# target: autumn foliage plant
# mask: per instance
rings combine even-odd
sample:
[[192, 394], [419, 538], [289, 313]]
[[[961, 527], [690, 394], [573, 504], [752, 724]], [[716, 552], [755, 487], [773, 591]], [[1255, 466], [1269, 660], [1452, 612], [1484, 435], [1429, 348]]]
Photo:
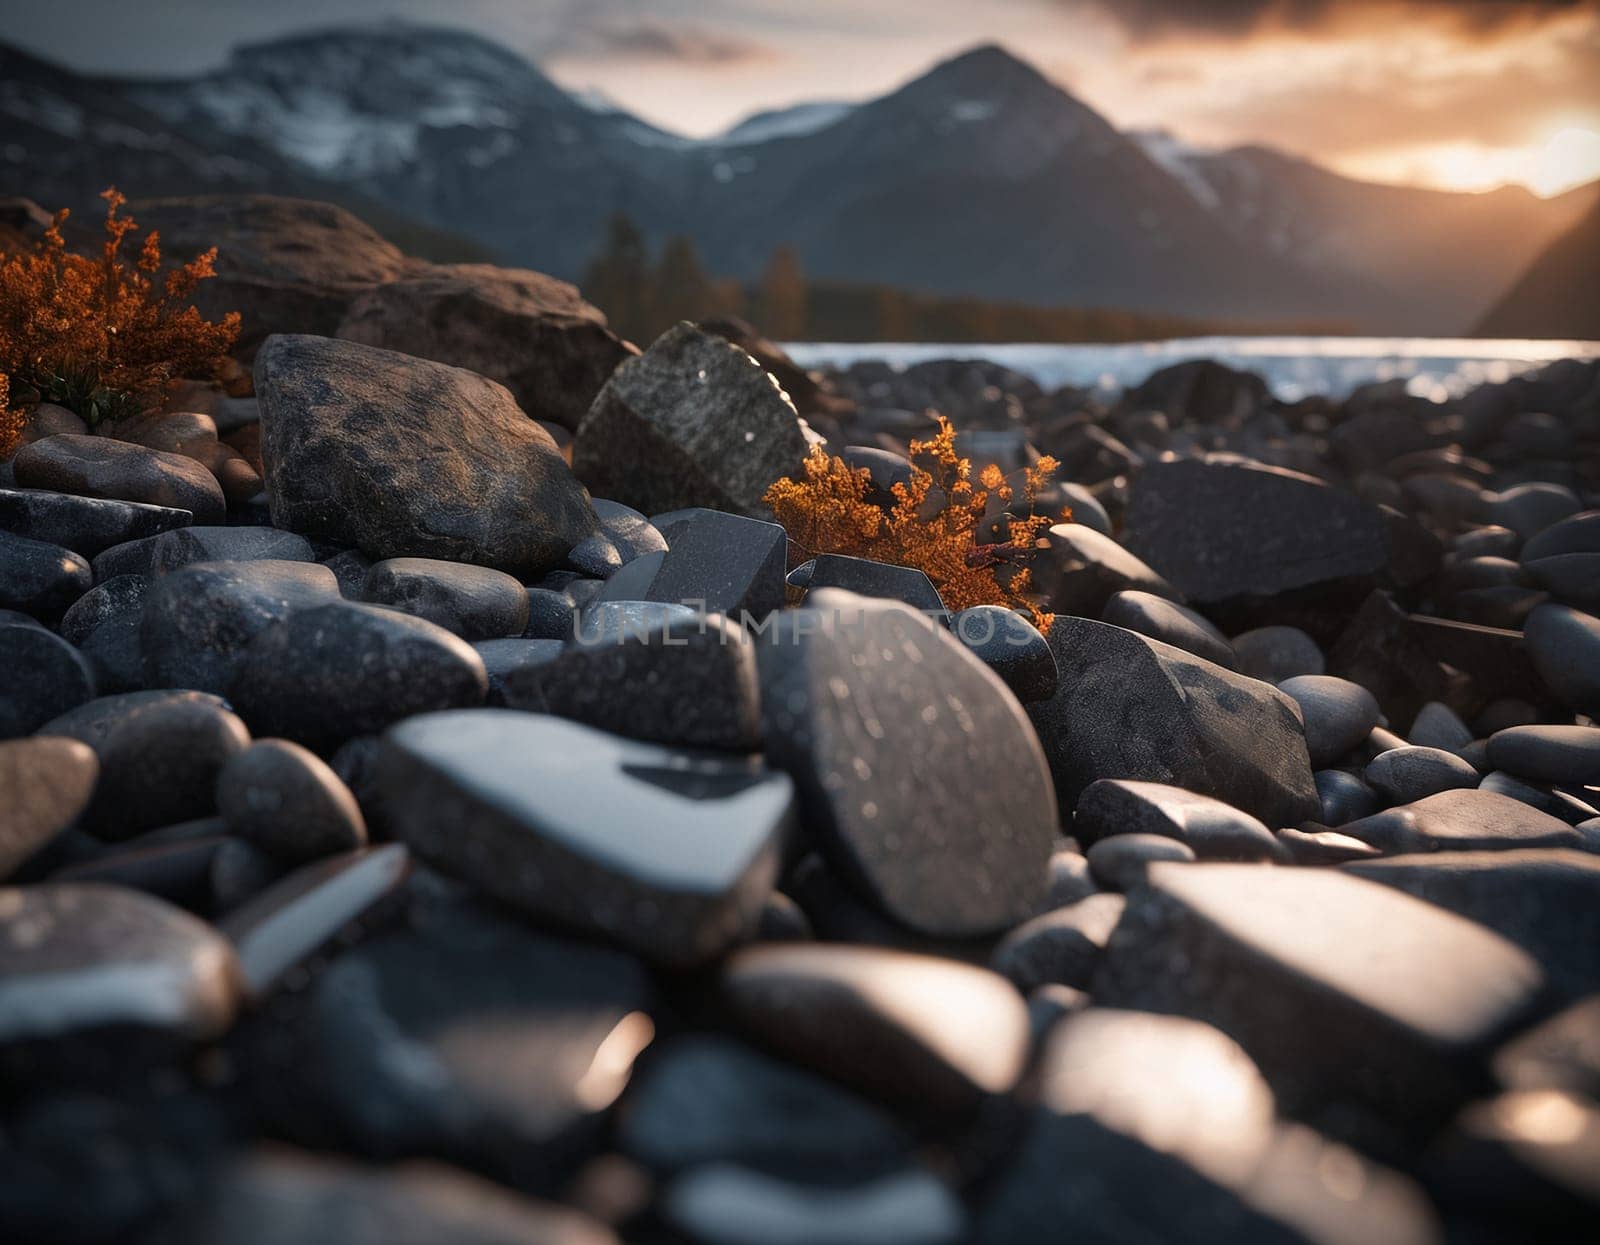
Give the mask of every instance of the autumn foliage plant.
[[92, 427], [119, 422], [158, 407], [178, 378], [215, 376], [239, 332], [239, 314], [230, 312], [219, 323], [206, 320], [190, 300], [198, 283], [214, 275], [215, 248], [163, 274], [159, 235], [147, 232], [135, 258], [123, 248], [137, 222], [119, 212], [126, 199], [113, 188], [101, 195], [106, 202], [105, 239], [96, 255], [80, 255], [68, 250], [61, 229], [69, 214], [63, 208], [37, 243], [0, 256], [0, 458], [4, 458], [21, 434], [21, 410], [36, 402], [50, 402], [72, 410]]
[[1039, 513], [1035, 503], [1059, 464], [1046, 456], [1024, 474], [1023, 495], [1028, 512], [1021, 516], [1008, 513], [1016, 493], [996, 465], [985, 468], [974, 485], [970, 460], [956, 454], [954, 427], [942, 416], [934, 438], [910, 442], [911, 479], [893, 486], [893, 506], [880, 506], [871, 499], [871, 475], [814, 445], [798, 479], [785, 478], [771, 485], [764, 498], [793, 543], [808, 554], [834, 553], [916, 568], [926, 573], [949, 608], [957, 610], [983, 604], [1002, 605], [1027, 614], [1044, 631], [1052, 617], [1041, 612], [1032, 594], [1029, 565], [1043, 529], [1070, 516], [1069, 511], [1054, 515]]

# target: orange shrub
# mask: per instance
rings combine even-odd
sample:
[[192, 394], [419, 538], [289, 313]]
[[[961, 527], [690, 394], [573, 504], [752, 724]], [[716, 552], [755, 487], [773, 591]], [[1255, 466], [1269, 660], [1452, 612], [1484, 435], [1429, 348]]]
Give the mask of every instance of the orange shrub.
[[92, 426], [108, 420], [113, 423], [148, 410], [164, 400], [174, 380], [215, 374], [238, 334], [239, 316], [232, 312], [219, 323], [207, 321], [189, 301], [198, 282], [214, 275], [214, 249], [157, 278], [162, 263], [157, 232], [148, 232], [132, 264], [122, 254], [123, 240], [138, 227], [133, 219], [118, 214], [125, 198], [113, 188], [106, 191], [106, 239], [97, 258], [68, 252], [60, 229], [68, 214], [60, 210], [50, 228], [34, 247], [0, 257], [0, 374], [8, 376], [12, 400], [25, 404], [47, 400], [71, 409]]
[[954, 426], [941, 416], [939, 432], [930, 440], [911, 442], [912, 479], [894, 486], [895, 505], [887, 511], [869, 500], [870, 474], [815, 446], [803, 464], [801, 479], [784, 478], [771, 485], [764, 499], [793, 542], [808, 554], [835, 553], [916, 568], [927, 574], [951, 610], [983, 604], [1003, 605], [1029, 614], [1041, 630], [1047, 630], [1052, 616], [1040, 612], [1030, 593], [1030, 562], [1042, 530], [1071, 515], [1034, 514], [1034, 501], [1059, 464], [1045, 456], [1026, 475], [1024, 495], [1029, 505], [1028, 517], [1009, 519], [1005, 542], [978, 542], [979, 527], [994, 500], [1006, 506], [1015, 494], [996, 466], [985, 468], [976, 487], [971, 481], [971, 461], [956, 455]]
[[13, 408], [9, 404], [9, 378], [4, 372], [0, 372], [0, 462], [9, 457], [19, 443], [24, 427], [24, 416], [22, 410]]

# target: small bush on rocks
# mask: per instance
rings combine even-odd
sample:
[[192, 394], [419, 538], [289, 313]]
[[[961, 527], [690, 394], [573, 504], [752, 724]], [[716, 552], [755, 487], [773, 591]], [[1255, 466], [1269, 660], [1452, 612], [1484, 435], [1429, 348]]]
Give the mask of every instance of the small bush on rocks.
[[0, 416], [0, 458], [5, 456], [22, 434], [20, 413], [7, 407], [5, 392], [22, 407], [44, 400], [71, 409], [93, 427], [143, 413], [166, 396], [174, 379], [217, 374], [239, 332], [239, 314], [230, 312], [219, 323], [206, 320], [188, 301], [199, 282], [214, 275], [215, 248], [157, 278], [162, 264], [158, 233], [149, 231], [131, 263], [122, 250], [124, 239], [138, 227], [132, 218], [118, 214], [126, 198], [112, 187], [101, 196], [106, 202], [105, 239], [98, 258], [69, 252], [60, 229], [69, 213], [62, 209], [34, 248], [0, 256]]
[[1027, 472], [1023, 488], [1029, 513], [1005, 522], [1005, 542], [981, 541], [980, 528], [992, 511], [1009, 506], [1015, 493], [997, 466], [987, 466], [974, 486], [970, 460], [955, 453], [955, 428], [943, 417], [934, 438], [910, 442], [911, 480], [893, 485], [894, 505], [886, 509], [869, 500], [870, 474], [815, 446], [804, 462], [800, 479], [784, 478], [772, 484], [764, 498], [793, 543], [809, 556], [827, 552], [920, 569], [934, 583], [948, 609], [958, 610], [989, 603], [1029, 613], [1040, 630], [1047, 630], [1051, 616], [1041, 612], [1031, 593], [1029, 563], [1042, 530], [1071, 516], [1067, 510], [1058, 517], [1034, 512], [1035, 499], [1059, 466], [1054, 458], [1044, 456]]

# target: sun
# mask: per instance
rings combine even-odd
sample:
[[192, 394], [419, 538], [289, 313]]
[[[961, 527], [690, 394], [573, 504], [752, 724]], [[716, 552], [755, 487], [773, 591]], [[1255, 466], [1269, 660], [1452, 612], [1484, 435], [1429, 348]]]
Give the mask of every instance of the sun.
[[1600, 177], [1600, 132], [1590, 128], [1570, 126], [1555, 131], [1533, 155], [1527, 183], [1537, 194], [1550, 196]]

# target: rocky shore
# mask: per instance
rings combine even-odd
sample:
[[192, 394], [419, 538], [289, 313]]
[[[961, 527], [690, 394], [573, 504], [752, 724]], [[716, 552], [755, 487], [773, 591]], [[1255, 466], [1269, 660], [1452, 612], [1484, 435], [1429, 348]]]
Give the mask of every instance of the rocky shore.
[[[134, 205], [174, 255], [221, 247], [208, 307], [242, 312], [250, 386], [186, 386], [166, 412], [106, 437], [45, 406], [0, 474], [0, 1239], [180, 1245], [341, 1245], [665, 1242], [873, 1245], [1077, 1241], [1470, 1242], [1586, 1239], [1600, 1218], [1600, 364], [1567, 363], [1436, 406], [1391, 385], [1285, 405], [1256, 377], [1201, 360], [1162, 370], [1112, 404], [973, 361], [807, 374], [742, 324], [683, 324], [642, 349], [619, 340], [570, 286], [533, 272], [412, 261], [335, 207], [231, 197]], [[1045, 505], [1072, 511], [1029, 556], [1048, 631], [997, 605], [949, 612], [923, 572], [800, 548], [762, 500], [821, 441], [889, 497], [943, 414], [963, 455], [1015, 477], [1048, 453], [1061, 464]]]

